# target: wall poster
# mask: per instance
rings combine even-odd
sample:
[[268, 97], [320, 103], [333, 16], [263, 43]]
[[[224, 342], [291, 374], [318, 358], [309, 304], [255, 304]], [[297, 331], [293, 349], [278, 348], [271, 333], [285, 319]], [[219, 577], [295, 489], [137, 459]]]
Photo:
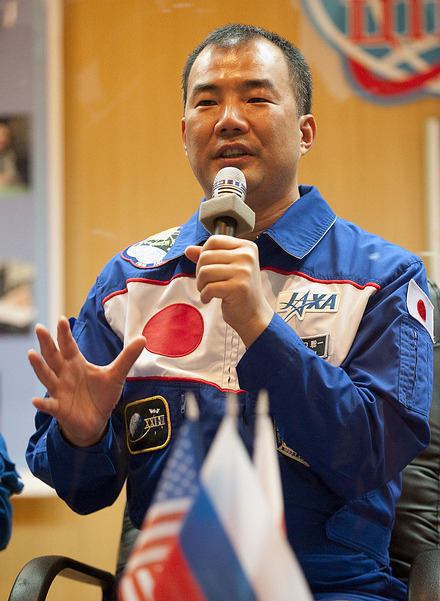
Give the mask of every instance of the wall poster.
[[61, 183], [62, 131], [60, 115], [62, 89], [60, 73], [61, 57], [60, 46], [61, 2], [57, 0], [0, 0], [0, 295], [0, 430], [6, 441], [10, 456], [25, 481], [25, 490], [38, 485], [26, 468], [25, 453], [28, 439], [34, 430], [34, 409], [31, 403], [32, 396], [43, 394], [27, 359], [28, 348], [38, 348], [34, 331], [36, 322], [44, 323], [53, 329], [53, 321], [60, 312], [63, 283], [61, 275], [62, 255]]
[[409, 101], [425, 96], [440, 96], [440, 2], [436, 0], [302, 0], [303, 7], [314, 26], [327, 42], [339, 52], [347, 79], [357, 94], [369, 100], [387, 103]]

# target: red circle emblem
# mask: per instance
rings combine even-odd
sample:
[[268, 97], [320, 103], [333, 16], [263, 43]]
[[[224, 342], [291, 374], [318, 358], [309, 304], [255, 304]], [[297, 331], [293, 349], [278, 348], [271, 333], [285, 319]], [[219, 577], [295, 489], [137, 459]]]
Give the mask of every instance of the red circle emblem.
[[194, 351], [200, 344], [203, 336], [204, 328], [203, 318], [199, 310], [190, 305], [181, 303], [168, 306], [152, 316], [145, 326], [142, 333], [146, 340], [145, 348], [152, 353], [164, 356], [173, 357], [179, 357], [187, 355]]
[[426, 311], [426, 307], [424, 302], [420, 299], [417, 303], [417, 310], [419, 315], [424, 322], [426, 322], [426, 318], [427, 316]]

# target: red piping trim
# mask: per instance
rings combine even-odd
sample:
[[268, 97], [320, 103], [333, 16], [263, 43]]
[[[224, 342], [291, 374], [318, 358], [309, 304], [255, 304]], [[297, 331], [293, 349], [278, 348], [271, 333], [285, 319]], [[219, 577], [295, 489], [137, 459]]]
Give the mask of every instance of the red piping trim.
[[202, 384], [206, 384], [214, 387], [223, 392], [231, 392], [237, 394], [247, 392], [241, 389], [237, 390], [223, 388], [216, 384], [212, 382], [200, 379], [192, 379], [192, 378], [157, 376], [144, 377], [138, 376], [140, 377], [127, 377], [126, 380], [131, 382], [138, 381], [145, 381], [149, 380], [162, 381], [171, 381], [188, 382]]
[[[261, 271], [270, 271], [284, 275], [295, 275], [312, 282], [326, 284], [345, 284], [350, 285], [360, 290], [366, 289], [368, 287], [373, 287], [378, 290], [382, 289], [380, 285], [374, 282], [369, 282], [363, 285], [362, 285], [350, 280], [327, 280], [314, 278], [306, 274], [299, 271], [287, 271], [271, 267], [261, 268]], [[146, 278], [131, 278], [125, 281], [127, 283], [136, 282], [154, 284], [152, 285], [164, 286], [168, 285], [171, 281], [181, 277], [196, 277], [195, 274], [182, 273], [174, 276], [170, 279], [166, 281], [155, 280]], [[118, 295], [127, 293], [127, 287], [119, 291], [115, 291], [102, 300], [103, 305], [111, 298]]]
[[351, 285], [358, 289], [364, 289], [371, 286], [379, 290], [381, 289], [380, 285], [374, 282], [369, 282], [363, 285], [361, 285], [353, 281], [349, 280], [327, 280], [314, 278], [304, 273], [297, 271], [286, 271], [279, 269], [271, 267], [272, 268], [262, 268], [262, 272], [266, 270], [285, 275], [295, 275], [303, 278], [308, 280], [308, 281], [325, 284], [346, 284]]
[[[126, 284], [134, 282], [147, 283], [160, 286], [164, 286], [169, 285], [172, 280], [182, 277], [196, 278], [195, 274], [189, 274], [183, 273], [181, 274], [177, 274], [170, 279], [166, 281], [157, 280], [146, 278], [130, 278], [126, 280]], [[114, 292], [105, 297], [102, 302], [103, 305], [111, 298], [121, 294], [125, 294], [129, 291], [126, 286], [125, 288]]]

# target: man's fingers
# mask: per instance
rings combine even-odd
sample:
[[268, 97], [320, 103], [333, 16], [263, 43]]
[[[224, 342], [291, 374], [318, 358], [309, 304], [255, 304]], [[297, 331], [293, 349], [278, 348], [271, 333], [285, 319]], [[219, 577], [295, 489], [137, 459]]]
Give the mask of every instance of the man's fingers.
[[218, 249], [230, 250], [241, 247], [244, 245], [248, 245], [250, 241], [244, 241], [238, 238], [232, 236], [222, 235], [214, 235], [209, 237], [202, 248], [205, 250], [220, 250]]
[[142, 336], [138, 336], [128, 344], [114, 361], [111, 368], [115, 371], [117, 380], [123, 384], [128, 373], [135, 362], [141, 353], [145, 346], [146, 342], [145, 338]]
[[37, 377], [49, 392], [55, 387], [58, 381], [57, 377], [53, 371], [46, 363], [36, 350], [30, 350], [28, 353], [28, 358], [31, 365]]
[[42, 324], [37, 324], [35, 329], [39, 344], [41, 355], [51, 370], [52, 369], [56, 374], [60, 371], [63, 363], [63, 359], [57, 347], [48, 330]]
[[57, 340], [60, 352], [63, 358], [67, 360], [72, 359], [78, 352], [78, 348], [76, 343], [71, 332], [70, 326], [69, 322], [66, 317], [61, 317], [58, 322], [57, 329]]
[[199, 285], [202, 287], [207, 283], [212, 282], [225, 282], [236, 276], [238, 270], [233, 266], [226, 264], [221, 264], [218, 263], [214, 264], [205, 264], [200, 266], [197, 277]]
[[31, 399], [33, 404], [36, 409], [48, 414], [57, 419], [58, 417], [59, 404], [57, 400], [50, 397], [35, 397]]
[[202, 252], [202, 247], [196, 246], [190, 246], [186, 248], [185, 253], [186, 257], [190, 260], [196, 264], [198, 260], [201, 252]]

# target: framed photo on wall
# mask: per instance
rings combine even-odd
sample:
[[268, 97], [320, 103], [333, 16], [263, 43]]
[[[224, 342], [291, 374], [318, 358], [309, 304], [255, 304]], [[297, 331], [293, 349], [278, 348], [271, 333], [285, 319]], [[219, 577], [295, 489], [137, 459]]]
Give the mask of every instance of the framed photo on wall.
[[42, 322], [52, 329], [63, 308], [63, 153], [62, 100], [63, 96], [62, 73], [62, 0], [0, 0], [0, 296], [0, 430], [6, 441], [9, 454], [26, 483], [33, 482], [25, 462], [25, 452], [28, 440], [34, 429], [35, 411], [31, 402], [32, 396], [44, 394], [27, 360], [27, 350], [38, 347], [34, 331], [36, 322]]

